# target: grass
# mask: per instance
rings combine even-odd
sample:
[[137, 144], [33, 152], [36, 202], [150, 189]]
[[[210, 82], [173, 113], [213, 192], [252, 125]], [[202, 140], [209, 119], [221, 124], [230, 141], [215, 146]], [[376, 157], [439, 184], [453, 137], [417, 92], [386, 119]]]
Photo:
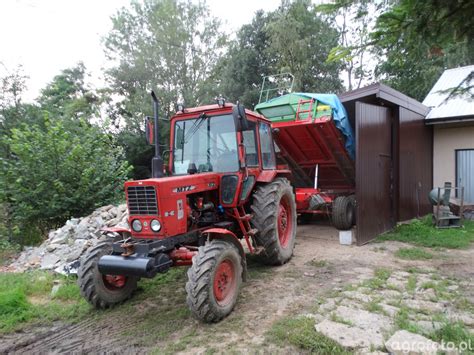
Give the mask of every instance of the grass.
[[449, 322], [444, 324], [441, 328], [429, 336], [435, 341], [440, 342], [449, 343], [447, 342], [453, 343], [456, 347], [460, 347], [461, 344], [470, 345], [469, 353], [472, 353], [474, 350], [474, 334], [470, 333], [461, 322]]
[[408, 279], [406, 287], [407, 292], [411, 294], [414, 294], [416, 290], [417, 278], [416, 274], [411, 274]]
[[376, 269], [374, 273], [374, 277], [370, 279], [363, 282], [362, 285], [369, 288], [373, 290], [385, 288], [386, 282], [389, 278], [391, 274], [390, 270], [383, 268], [378, 268], [380, 269]]
[[314, 320], [306, 317], [287, 317], [278, 320], [266, 334], [267, 340], [268, 340], [280, 346], [286, 346], [290, 344], [299, 348], [313, 353], [324, 354], [350, 354], [345, 349], [331, 339], [316, 331], [314, 327]]
[[[79, 290], [75, 284], [75, 280], [52, 275], [46, 272], [32, 272], [28, 273], [4, 273], [0, 274], [0, 333], [6, 333], [21, 329], [25, 326], [36, 322], [46, 323], [58, 320], [67, 320], [71, 321], [78, 320], [89, 312], [90, 308], [86, 302], [80, 297]], [[62, 284], [55, 296], [51, 297], [51, 291], [55, 279], [59, 279]]]
[[394, 240], [413, 244], [417, 246], [435, 248], [443, 248], [456, 249], [469, 247], [470, 243], [474, 241], [474, 221], [463, 220], [464, 228], [442, 229], [438, 229], [433, 226], [431, 220], [431, 214], [420, 219], [414, 219], [411, 223], [407, 224], [398, 225], [394, 231], [385, 234], [376, 239], [379, 241]]
[[433, 254], [432, 254], [428, 252], [423, 249], [416, 247], [412, 247], [414, 248], [399, 248], [395, 254], [396, 257], [407, 260], [428, 260], [433, 258]]
[[421, 334], [423, 333], [421, 329], [415, 324], [411, 322], [409, 318], [409, 314], [410, 312], [408, 308], [404, 306], [402, 306], [397, 314], [396, 313], [395, 320], [395, 324], [397, 328], [402, 330], [406, 330], [413, 333]]
[[310, 265], [317, 268], [322, 268], [328, 266], [328, 262], [327, 261], [323, 259], [323, 260], [312, 259], [309, 263], [309, 265]]

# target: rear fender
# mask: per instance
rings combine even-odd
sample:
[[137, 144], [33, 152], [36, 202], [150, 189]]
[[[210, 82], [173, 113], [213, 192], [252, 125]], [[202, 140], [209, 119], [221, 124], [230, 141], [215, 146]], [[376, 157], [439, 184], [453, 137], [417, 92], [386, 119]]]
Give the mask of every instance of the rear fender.
[[236, 246], [238, 250], [241, 257], [241, 262], [243, 271], [242, 276], [243, 281], [247, 281], [247, 270], [246, 257], [245, 252], [242, 245], [240, 241], [234, 233], [226, 229], [222, 228], [211, 228], [206, 230], [201, 233], [208, 235], [208, 239], [209, 241], [217, 239], [225, 241], [231, 243]]

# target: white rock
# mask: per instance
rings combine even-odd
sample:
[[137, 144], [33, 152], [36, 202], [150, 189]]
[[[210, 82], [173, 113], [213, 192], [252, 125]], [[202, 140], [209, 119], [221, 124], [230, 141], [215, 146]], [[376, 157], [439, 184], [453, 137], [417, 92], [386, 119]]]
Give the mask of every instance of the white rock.
[[325, 312], [333, 310], [336, 306], [336, 303], [334, 299], [327, 299], [325, 303], [321, 305], [320, 305], [319, 309], [321, 312]]
[[400, 330], [393, 334], [392, 336], [385, 344], [386, 349], [392, 354], [397, 355], [403, 355], [410, 354], [408, 355], [423, 354], [436, 354], [441, 346], [437, 343], [432, 341], [420, 335], [416, 334], [404, 330]]
[[397, 315], [397, 314], [400, 310], [399, 308], [391, 305], [386, 305], [388, 304], [381, 303], [380, 305], [385, 313], [386, 313], [391, 317], [393, 317]]
[[56, 255], [52, 254], [48, 254], [42, 259], [40, 268], [43, 269], [53, 269], [60, 260]]
[[367, 303], [372, 301], [372, 298], [368, 295], [355, 291], [344, 291], [342, 294], [347, 297], [349, 298], [358, 300]]
[[382, 331], [389, 330], [393, 325], [391, 319], [387, 317], [382, 315], [369, 312], [365, 310], [359, 309], [355, 309], [343, 306], [340, 306], [336, 309], [335, 314], [342, 319], [348, 321], [354, 325], [365, 330], [370, 330], [377, 333], [381, 333]]
[[403, 301], [407, 307], [420, 311], [424, 311], [428, 312], [435, 313], [443, 311], [444, 308], [442, 304], [434, 302], [427, 301], [415, 299], [408, 299]]
[[50, 244], [46, 246], [46, 250], [49, 252], [52, 252], [58, 248], [59, 244], [55, 244], [53, 243], [51, 244]]
[[429, 321], [423, 320], [415, 322], [417, 323], [415, 324], [420, 328], [426, 333], [431, 333], [442, 328], [442, 323], [438, 322]]
[[354, 349], [376, 347], [374, 348], [383, 347], [383, 338], [381, 334], [361, 329], [357, 327], [351, 327], [347, 325], [331, 321], [326, 319], [315, 325], [315, 329], [319, 332], [346, 348]]
[[400, 290], [404, 290], [405, 289], [406, 281], [400, 279], [393, 276], [391, 276], [387, 281], [387, 285], [391, 287], [393, 287]]

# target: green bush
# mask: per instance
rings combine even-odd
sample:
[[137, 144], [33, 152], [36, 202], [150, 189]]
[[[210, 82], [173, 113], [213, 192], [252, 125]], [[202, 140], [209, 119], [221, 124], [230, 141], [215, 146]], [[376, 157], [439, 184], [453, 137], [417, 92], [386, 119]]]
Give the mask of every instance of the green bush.
[[10, 149], [12, 159], [2, 159], [0, 168], [4, 171], [0, 176], [0, 199], [9, 205], [15, 227], [14, 231], [22, 244], [35, 239], [31, 234], [45, 234], [49, 229], [57, 227], [70, 218], [82, 216], [105, 204], [116, 202], [122, 195], [123, 184], [131, 170], [129, 164], [125, 161], [122, 148], [116, 146], [112, 138], [97, 127], [82, 121], [52, 120], [45, 118], [43, 127], [36, 125], [12, 129], [11, 137], [5, 137], [3, 141]]

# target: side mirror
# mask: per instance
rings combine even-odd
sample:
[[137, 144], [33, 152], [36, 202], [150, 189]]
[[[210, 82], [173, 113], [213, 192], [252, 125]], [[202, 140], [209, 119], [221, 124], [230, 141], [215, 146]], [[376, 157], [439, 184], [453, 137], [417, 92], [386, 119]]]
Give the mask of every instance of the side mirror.
[[232, 112], [236, 127], [236, 130], [241, 132], [249, 129], [249, 124], [246, 116], [245, 109], [243, 105], [239, 103], [236, 104], [238, 105], [233, 106]]
[[149, 117], [146, 117], [145, 120], [145, 129], [146, 139], [148, 144], [153, 145], [155, 144], [154, 139], [154, 129], [153, 118]]

